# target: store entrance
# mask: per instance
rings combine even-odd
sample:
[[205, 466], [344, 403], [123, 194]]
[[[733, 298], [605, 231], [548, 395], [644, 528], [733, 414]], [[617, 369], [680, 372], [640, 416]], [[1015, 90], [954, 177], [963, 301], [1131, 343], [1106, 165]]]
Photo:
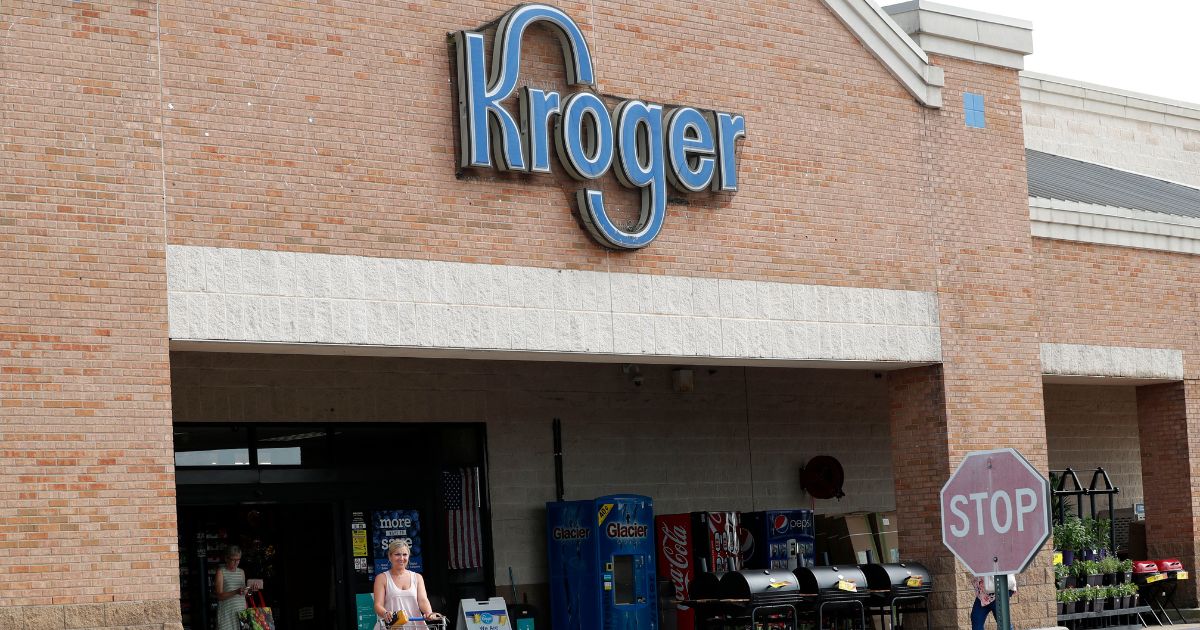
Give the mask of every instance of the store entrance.
[[239, 566], [248, 579], [262, 580], [264, 601], [272, 608], [280, 626], [300, 630], [312, 630], [343, 627], [336, 618], [338, 607], [334, 559], [336, 555], [335, 503], [324, 502], [285, 504], [255, 503], [233, 505], [181, 506], [179, 512], [181, 527], [181, 555], [190, 556], [186, 574], [181, 572], [181, 588], [186, 606], [184, 611], [185, 627], [204, 628], [213, 626], [211, 619], [216, 611], [214, 573], [223, 563], [223, 553], [232, 544], [240, 548], [243, 557]]
[[[409, 541], [414, 554], [409, 567], [424, 574], [435, 609], [453, 614], [447, 603], [492, 592], [492, 564], [484, 425], [472, 423], [408, 424], [196, 424], [175, 424], [175, 439], [182, 617], [185, 630], [216, 630], [215, 575], [230, 544], [240, 547], [245, 578], [263, 580], [263, 594], [280, 630], [369, 630], [375, 623], [370, 596], [373, 576], [387, 568], [386, 545], [397, 537]], [[475, 515], [471, 532], [455, 528], [465, 510]], [[462, 536], [474, 536], [470, 546], [475, 555], [461, 553]], [[458, 548], [450, 550], [450, 536], [455, 535]]]

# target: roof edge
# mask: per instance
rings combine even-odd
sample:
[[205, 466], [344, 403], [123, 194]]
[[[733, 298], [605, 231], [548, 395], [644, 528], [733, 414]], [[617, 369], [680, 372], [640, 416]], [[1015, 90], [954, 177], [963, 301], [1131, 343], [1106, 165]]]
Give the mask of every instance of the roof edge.
[[1023, 68], [1025, 56], [1033, 52], [1032, 23], [1028, 21], [971, 10], [924, 0], [911, 0], [882, 8], [926, 52], [1019, 70]]
[[[1023, 99], [1033, 102], [1042, 102], [1063, 107], [1092, 111], [1096, 109], [1087, 104], [1103, 103], [1102, 111], [1109, 106], [1131, 108], [1162, 115], [1171, 115], [1200, 121], [1200, 104], [1183, 101], [1046, 74], [1024, 71], [1020, 78]], [[1166, 119], [1154, 122], [1170, 123]], [[1043, 99], [1042, 94], [1054, 95]]]
[[944, 72], [942, 68], [932, 65], [923, 49], [883, 10], [869, 0], [822, 0], [827, 7], [914, 97], [922, 106], [939, 109], [942, 105], [941, 89], [944, 85]]

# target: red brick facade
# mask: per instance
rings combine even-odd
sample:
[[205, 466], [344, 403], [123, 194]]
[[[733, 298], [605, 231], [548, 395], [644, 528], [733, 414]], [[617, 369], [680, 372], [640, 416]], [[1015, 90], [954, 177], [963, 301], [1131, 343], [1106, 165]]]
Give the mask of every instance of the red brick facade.
[[[295, 4], [280, 2], [62, 3], [18, 1], [0, 7], [0, 94], [4, 95], [0, 187], [0, 420], [0, 620], [63, 628], [79, 615], [104, 618], [103, 626], [169, 627], [178, 620], [165, 248], [172, 244], [743, 279], [936, 292], [940, 306], [943, 364], [889, 375], [895, 487], [905, 547], [928, 559], [941, 579], [939, 627], [959, 627], [970, 597], [948, 554], [935, 541], [937, 489], [967, 451], [1014, 445], [1039, 469], [1047, 466], [1039, 342], [1200, 348], [1175, 322], [1174, 312], [1195, 312], [1187, 257], [1030, 239], [1018, 74], [1010, 69], [943, 57], [945, 108], [923, 109], [819, 0], [764, 9], [757, 4], [700, 9], [689, 3], [559, 3], [579, 22], [592, 48], [602, 95], [740, 112], [749, 130], [739, 149], [740, 191], [696, 194], [670, 206], [662, 235], [645, 250], [615, 253], [597, 246], [570, 210], [577, 183], [562, 174], [535, 176], [487, 171], [455, 175], [456, 113], [447, 31], [479, 28], [512, 7], [508, 2]], [[1183, 411], [1182, 387], [1139, 391], [1144, 458], [1193, 435]], [[1026, 575], [1015, 606], [1021, 627], [1052, 625], [1053, 594], [1046, 553]], [[1162, 506], [1182, 537], [1197, 524], [1195, 476], [1159, 489], [1146, 472], [1147, 506]], [[563, 82], [557, 39], [536, 28], [527, 39], [523, 80], [561, 90]], [[981, 92], [987, 99], [987, 129], [964, 127], [962, 92]], [[610, 198], [628, 209], [637, 195], [608, 181]], [[1194, 444], [1174, 461], [1182, 472], [1196, 469]]]
[[[156, 8], [145, 2], [107, 3], [103, 5], [19, 2], [0, 7], [0, 82], [4, 105], [0, 129], [0, 365], [0, 627], [45, 627], [159, 624], [178, 621], [176, 538], [166, 314], [165, 238]], [[74, 609], [38, 608], [20, 618], [24, 606], [79, 604]]]

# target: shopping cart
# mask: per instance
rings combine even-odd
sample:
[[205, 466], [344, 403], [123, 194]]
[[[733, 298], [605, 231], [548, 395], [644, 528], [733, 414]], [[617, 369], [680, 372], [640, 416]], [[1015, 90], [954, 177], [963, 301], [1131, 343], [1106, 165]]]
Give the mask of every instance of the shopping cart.
[[391, 620], [380, 618], [384, 625], [389, 630], [446, 630], [447, 624], [447, 618], [443, 615], [436, 619], [431, 619], [427, 620], [422, 617], [416, 617], [412, 618], [402, 617], [402, 613], [396, 613]]

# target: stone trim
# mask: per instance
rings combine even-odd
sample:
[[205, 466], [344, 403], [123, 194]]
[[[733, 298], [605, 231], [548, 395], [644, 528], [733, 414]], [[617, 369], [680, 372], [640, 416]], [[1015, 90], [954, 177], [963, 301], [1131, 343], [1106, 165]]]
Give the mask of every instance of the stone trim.
[[941, 89], [944, 85], [944, 72], [942, 68], [930, 64], [926, 54], [896, 23], [886, 12], [869, 0], [823, 0], [824, 4], [923, 106], [939, 109], [942, 105]]
[[1030, 197], [1031, 234], [1035, 237], [1129, 247], [1190, 254], [1200, 254], [1200, 219], [1145, 211], [1053, 199]]
[[0, 630], [56, 630], [114, 628], [146, 630], [178, 630], [182, 628], [179, 599], [164, 600], [35, 606], [10, 606], [0, 607]]
[[902, 365], [936, 363], [942, 358], [937, 298], [935, 293], [658, 275], [653, 275], [170, 245], [168, 251], [169, 328], [174, 348], [189, 342], [236, 342], [250, 344], [315, 344], [339, 347], [388, 348], [457, 356], [474, 353], [545, 353], [555, 360], [604, 360], [612, 357], [713, 359], [725, 362], [895, 362]]
[[1038, 103], [1141, 121], [1196, 130], [1200, 130], [1200, 105], [1081, 81], [1032, 72], [1022, 72], [1020, 78], [1022, 101]]
[[1184, 379], [1183, 351], [1171, 349], [1068, 344], [1042, 343], [1040, 348], [1042, 369], [1044, 375], [1145, 379], [1157, 381], [1172, 381]]
[[1033, 52], [1032, 24], [1027, 21], [921, 0], [911, 0], [883, 8], [908, 35], [926, 52], [1021, 70], [1025, 56]]

